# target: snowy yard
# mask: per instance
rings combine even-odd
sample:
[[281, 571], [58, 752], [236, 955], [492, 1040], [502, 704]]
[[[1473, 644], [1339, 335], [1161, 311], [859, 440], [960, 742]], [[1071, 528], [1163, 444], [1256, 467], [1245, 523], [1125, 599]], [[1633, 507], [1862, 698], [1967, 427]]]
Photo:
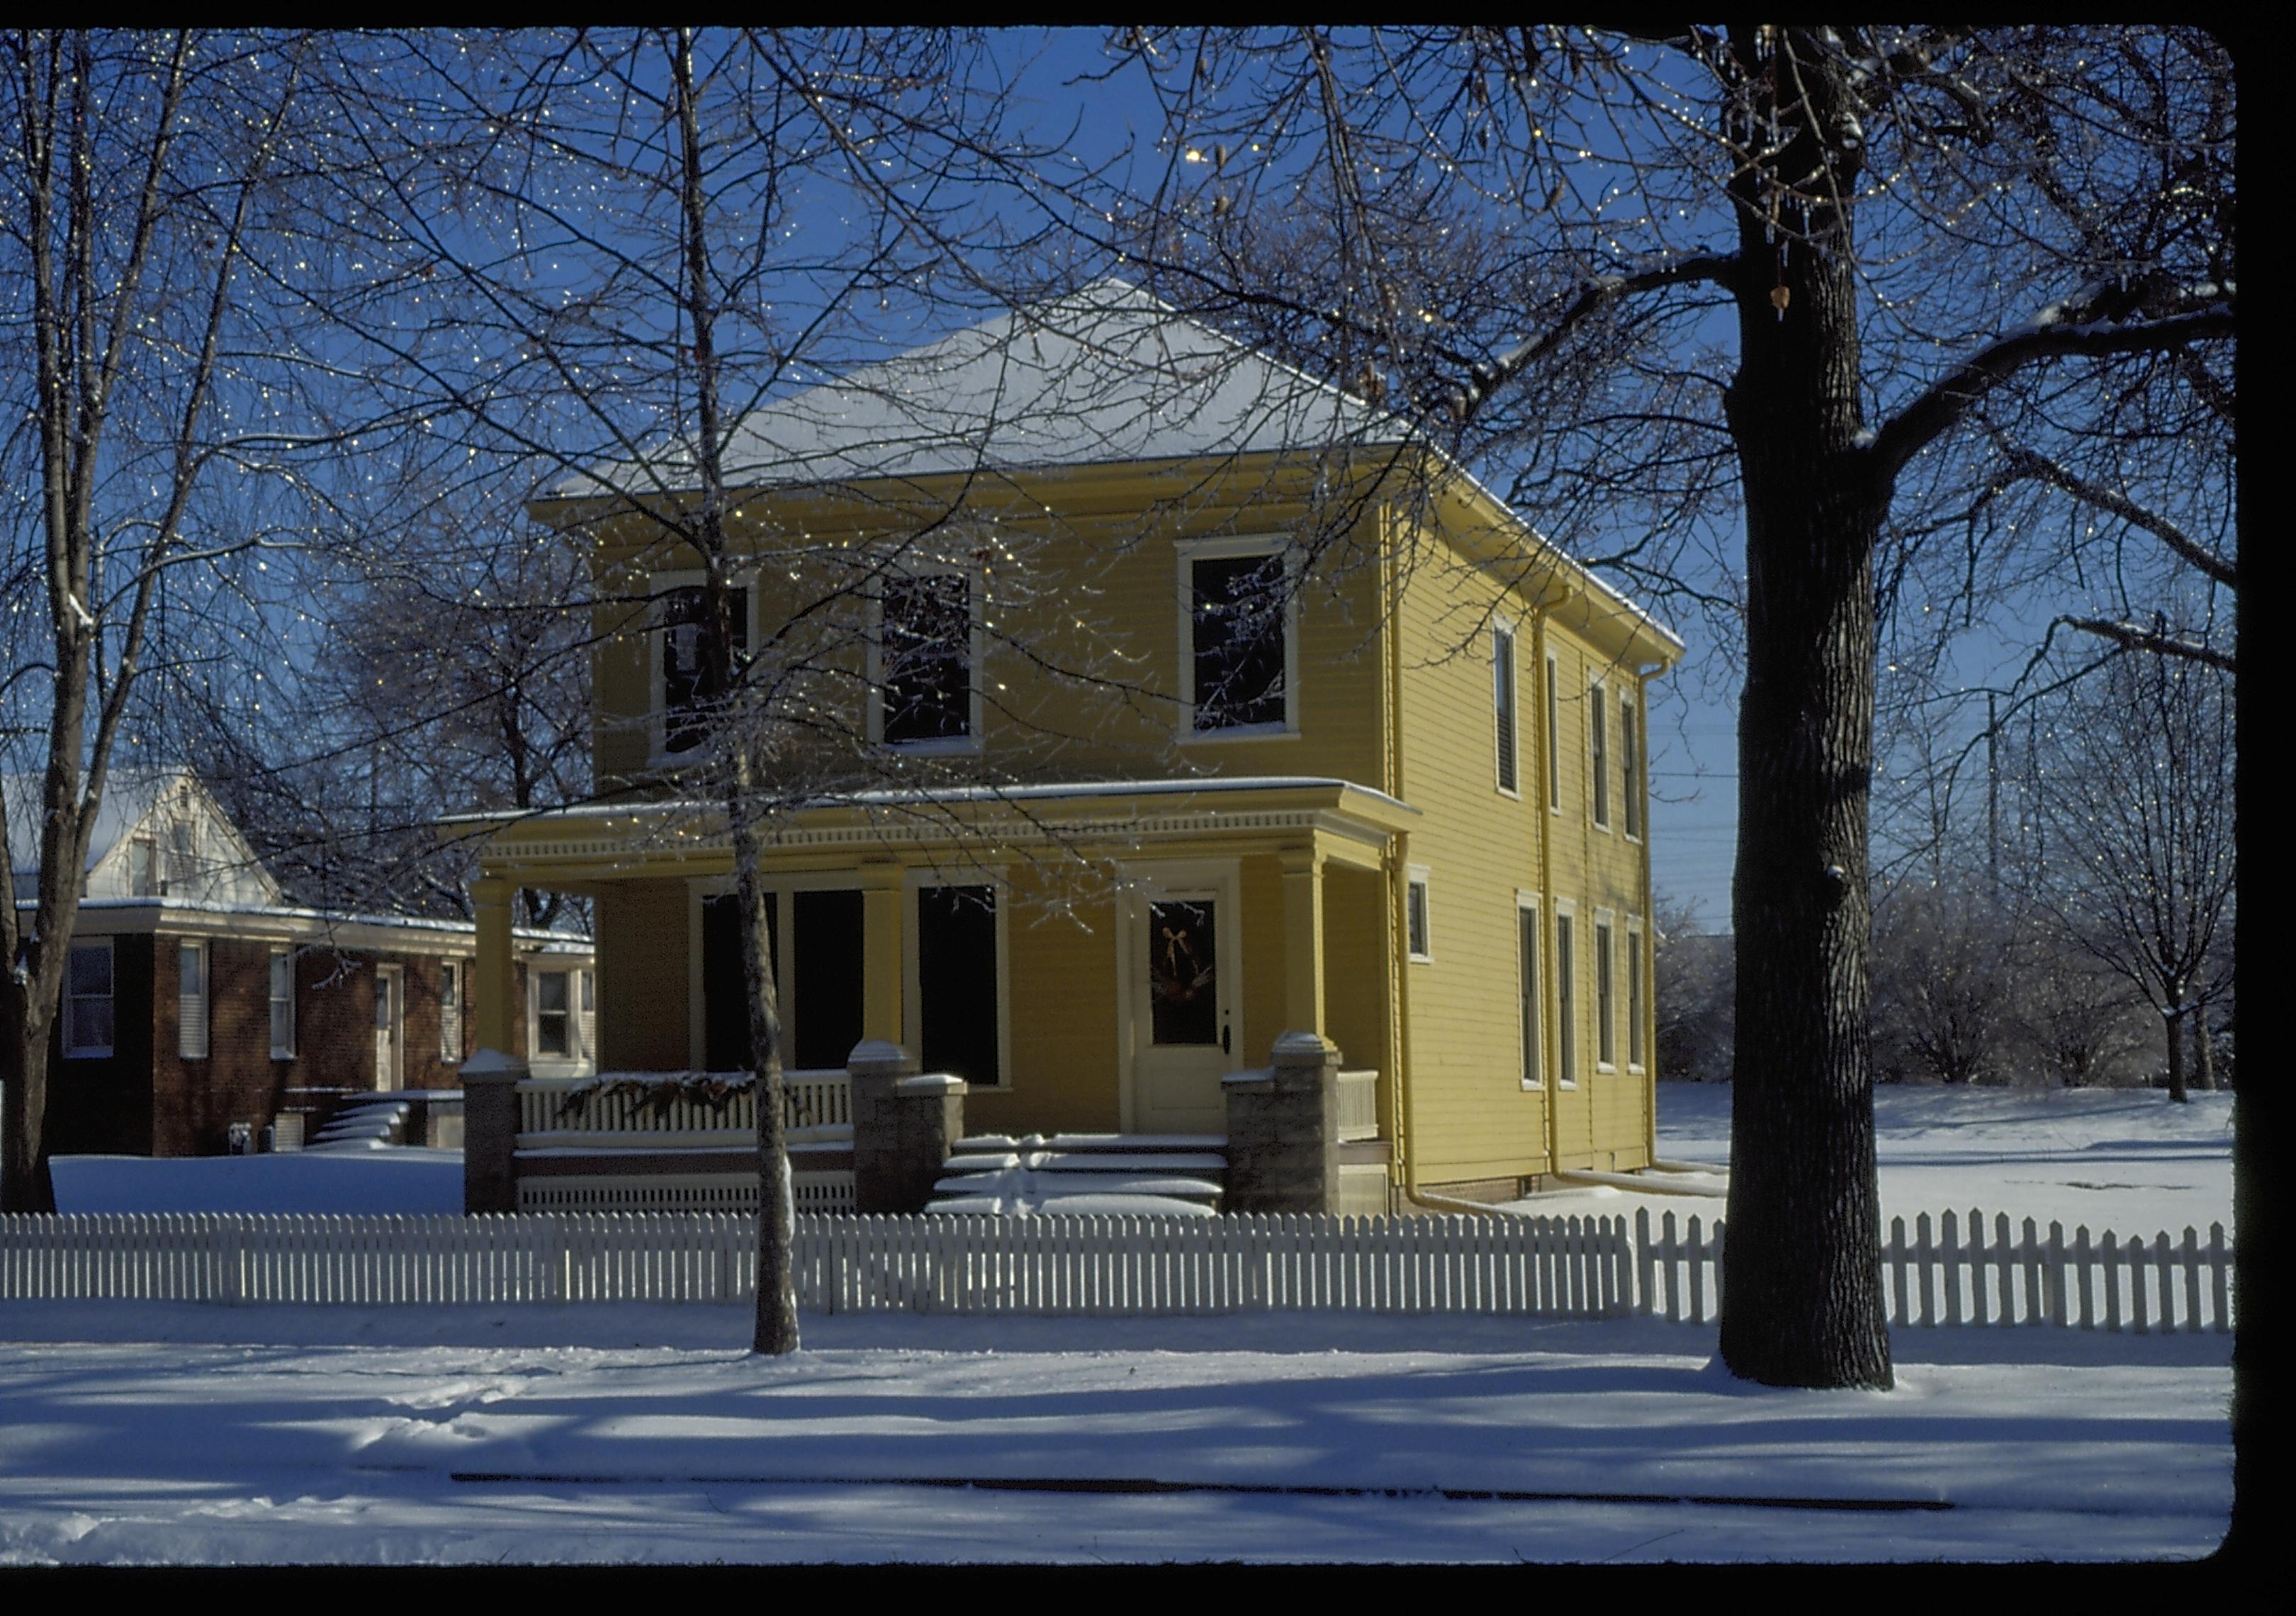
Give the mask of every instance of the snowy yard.
[[[2048, 1330], [1900, 1330], [1891, 1393], [1789, 1393], [1742, 1386], [1714, 1366], [1712, 1329], [1632, 1319], [1586, 1324], [1290, 1315], [1108, 1321], [859, 1315], [806, 1318], [808, 1351], [791, 1361], [752, 1360], [740, 1308], [645, 1306], [340, 1308], [56, 1301], [0, 1308], [0, 1562], [1379, 1561], [2155, 1558], [2205, 1554], [2221, 1537], [2231, 1504], [2228, 1339]], [[1881, 1096], [1882, 1194], [1891, 1214], [1972, 1206], [2147, 1232], [2230, 1218], [2229, 1099], [2172, 1109], [2159, 1095], [1898, 1091]], [[334, 1175], [366, 1209], [434, 1210], [454, 1158], [409, 1152], [128, 1167], [65, 1163], [58, 1182], [70, 1210], [201, 1205], [279, 1210]], [[1661, 1087], [1662, 1154], [1718, 1163], [1725, 1157], [1728, 1090]], [[1721, 1210], [1720, 1201], [1571, 1190], [1570, 1210]]]

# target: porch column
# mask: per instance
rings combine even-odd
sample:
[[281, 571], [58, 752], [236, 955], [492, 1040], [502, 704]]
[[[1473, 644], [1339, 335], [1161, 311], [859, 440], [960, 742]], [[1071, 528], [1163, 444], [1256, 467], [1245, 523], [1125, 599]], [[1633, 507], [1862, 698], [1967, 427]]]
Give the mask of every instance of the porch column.
[[516, 885], [506, 877], [484, 874], [472, 883], [476, 924], [477, 958], [470, 987], [477, 1048], [495, 1050], [507, 1056], [517, 1052], [513, 1040], [521, 1021], [517, 994], [512, 933], [512, 906]]
[[1324, 948], [1324, 854], [1312, 843], [1306, 848], [1284, 849], [1280, 853], [1284, 906], [1284, 942], [1285, 996], [1283, 1026], [1287, 1031], [1321, 1035], [1325, 1031]]
[[864, 902], [864, 959], [863, 1038], [898, 1046], [904, 1041], [903, 1008], [902, 866], [892, 862], [871, 862], [861, 865], [859, 874]]

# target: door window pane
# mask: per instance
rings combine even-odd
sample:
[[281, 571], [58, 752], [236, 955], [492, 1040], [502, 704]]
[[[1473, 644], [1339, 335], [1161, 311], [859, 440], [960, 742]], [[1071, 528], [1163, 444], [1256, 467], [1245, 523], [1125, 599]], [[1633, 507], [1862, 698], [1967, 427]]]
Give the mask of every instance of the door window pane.
[[1149, 908], [1148, 965], [1153, 1043], [1160, 1045], [1208, 1045], [1219, 1043], [1215, 903], [1206, 900], [1151, 902]]

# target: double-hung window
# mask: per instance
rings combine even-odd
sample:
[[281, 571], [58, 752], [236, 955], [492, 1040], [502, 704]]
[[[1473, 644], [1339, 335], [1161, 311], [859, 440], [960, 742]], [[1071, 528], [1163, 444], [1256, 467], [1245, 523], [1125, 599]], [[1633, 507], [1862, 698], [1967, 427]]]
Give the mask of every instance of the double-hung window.
[[273, 1059], [293, 1059], [296, 1052], [295, 1036], [294, 953], [288, 948], [272, 949], [269, 957], [269, 1003], [270, 1051]]
[[975, 677], [974, 579], [964, 571], [935, 571], [887, 578], [880, 593], [880, 632], [875, 648], [878, 666], [872, 693], [876, 710], [879, 741], [918, 751], [963, 750], [977, 740], [978, 682]]
[[1296, 612], [1283, 552], [1265, 541], [1210, 541], [1181, 549], [1185, 734], [1200, 738], [1223, 734], [1272, 734], [1296, 731]]
[[[705, 687], [701, 652], [705, 589], [698, 583], [661, 588], [655, 601], [657, 698], [656, 710], [660, 716], [660, 751], [677, 755], [698, 748], [707, 737], [710, 707], [717, 705]], [[734, 585], [727, 591], [735, 669], [748, 652], [749, 590]]]
[[1577, 1076], [1575, 1062], [1575, 993], [1574, 917], [1567, 914], [1556, 915], [1555, 964], [1558, 988], [1558, 1027], [1559, 1083], [1565, 1087], [1574, 1087]]
[[106, 939], [70, 945], [66, 981], [64, 1051], [67, 1057], [94, 1058], [112, 1055], [114, 1041], [114, 962], [112, 940]]
[[1427, 963], [1432, 960], [1429, 906], [1430, 871], [1424, 867], [1413, 865], [1407, 873], [1406, 911], [1406, 939], [1408, 957], [1416, 962]]
[[1603, 688], [1598, 682], [1590, 690], [1587, 709], [1589, 724], [1591, 816], [1595, 826], [1607, 828], [1609, 824], [1607, 718]]
[[1643, 792], [1639, 772], [1639, 754], [1636, 734], [1636, 716], [1632, 696], [1624, 691], [1620, 694], [1619, 741], [1622, 765], [1622, 810], [1625, 833], [1631, 839], [1641, 835], [1641, 807]]
[[1541, 1085], [1543, 1067], [1539, 1018], [1540, 983], [1538, 966], [1539, 911], [1529, 904], [1519, 901], [1517, 910], [1519, 988], [1519, 1013], [1521, 1062], [1521, 1083], [1524, 1087], [1538, 1087]]
[[1628, 1062], [1630, 1070], [1640, 1071], [1644, 1064], [1644, 960], [1642, 933], [1639, 928], [1630, 926], [1626, 934], [1626, 963], [1628, 980]]
[[572, 997], [572, 972], [564, 971], [537, 972], [534, 994], [535, 1054], [540, 1057], [571, 1060], [575, 1053], [574, 1007]]
[[441, 963], [439, 1024], [441, 1059], [449, 1063], [459, 1063], [463, 1057], [462, 1006], [463, 965], [459, 961], [447, 960]]
[[209, 1006], [208, 954], [205, 943], [185, 939], [178, 944], [178, 1054], [183, 1059], [206, 1059], [209, 1054]]
[[170, 823], [166, 880], [178, 896], [184, 896], [196, 879], [198, 869], [198, 824], [187, 810]]
[[1517, 699], [1515, 661], [1515, 634], [1508, 628], [1494, 626], [1492, 638], [1495, 727], [1497, 789], [1511, 795], [1518, 792]]
[[1597, 1070], [1614, 1070], [1615, 1064], [1613, 927], [1607, 922], [1598, 921], [1595, 928], [1595, 956], [1597, 1023]]
[[1547, 783], [1550, 809], [1559, 811], [1561, 805], [1559, 725], [1559, 687], [1557, 658], [1550, 654], [1546, 660], [1546, 693]]

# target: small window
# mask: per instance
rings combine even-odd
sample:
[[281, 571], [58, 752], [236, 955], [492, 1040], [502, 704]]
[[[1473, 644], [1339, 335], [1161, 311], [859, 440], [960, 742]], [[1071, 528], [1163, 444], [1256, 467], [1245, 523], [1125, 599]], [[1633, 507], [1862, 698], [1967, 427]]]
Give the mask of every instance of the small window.
[[926, 746], [972, 740], [973, 696], [972, 580], [962, 573], [937, 573], [887, 579], [882, 595], [881, 677], [878, 693], [882, 739], [889, 744]]
[[1644, 979], [1642, 934], [1638, 930], [1631, 928], [1626, 932], [1628, 997], [1628, 1058], [1630, 1070], [1640, 1071], [1644, 1064]]
[[171, 887], [185, 886], [195, 882], [198, 869], [198, 840], [196, 821], [186, 815], [170, 823], [167, 865], [167, 879]]
[[1547, 777], [1550, 809], [1560, 811], [1560, 778], [1558, 668], [1556, 657], [1550, 656], [1546, 659], [1546, 731]]
[[1519, 1019], [1521, 1037], [1521, 1081], [1525, 1087], [1538, 1087], [1542, 1081], [1542, 1054], [1539, 1027], [1538, 914], [1533, 906], [1518, 906]]
[[269, 956], [269, 1011], [271, 1054], [274, 1059], [293, 1059], [295, 1054], [295, 1032], [294, 955], [288, 949], [274, 949]]
[[[663, 589], [656, 603], [661, 711], [663, 715], [662, 750], [668, 753], [684, 752], [700, 746], [707, 736], [706, 701], [703, 695], [701, 644], [704, 587], [695, 585]], [[747, 653], [748, 591], [743, 586], [728, 588], [734, 651], [737, 661]]]
[[1607, 719], [1603, 689], [1597, 684], [1591, 691], [1588, 702], [1591, 778], [1591, 812], [1594, 824], [1606, 828], [1610, 823], [1608, 786]]
[[1497, 789], [1513, 795], [1518, 792], [1517, 718], [1514, 634], [1505, 628], [1494, 628], [1492, 640]]
[[1556, 915], [1556, 964], [1558, 984], [1558, 1027], [1559, 1080], [1563, 1087], [1572, 1087], [1576, 1081], [1575, 1050], [1575, 976], [1573, 918], [1566, 914]]
[[1429, 911], [1429, 872], [1415, 865], [1409, 874], [1406, 889], [1406, 922], [1408, 954], [1413, 960], [1424, 962], [1432, 960]]
[[1192, 730], [1198, 734], [1225, 731], [1268, 731], [1286, 728], [1292, 720], [1288, 674], [1290, 612], [1282, 554], [1270, 552], [1242, 555], [1187, 557], [1185, 565], [1188, 579]]
[[573, 1032], [570, 972], [537, 972], [535, 980], [535, 1014], [536, 1055], [562, 1058], [571, 1058]]
[[157, 839], [151, 836], [137, 836], [131, 841], [129, 851], [129, 881], [131, 896], [154, 897], [162, 895]]
[[206, 1059], [209, 1054], [209, 1004], [206, 945], [186, 940], [178, 946], [178, 1054], [184, 1059]]
[[595, 974], [594, 971], [586, 970], [578, 972], [578, 1028], [580, 1057], [594, 1060], [597, 1046], [595, 1039]]
[[114, 965], [112, 942], [107, 939], [71, 944], [68, 963], [65, 1011], [65, 1055], [86, 1058], [110, 1056], [114, 1051]]
[[1608, 1070], [1615, 1067], [1612, 928], [1609, 923], [1598, 922], [1595, 928], [1597, 1029], [1597, 1061], [1599, 1069]]
[[459, 1063], [462, 1059], [462, 982], [463, 968], [459, 961], [446, 961], [441, 964], [439, 1026], [441, 1059], [449, 1064]]
[[1620, 709], [1620, 738], [1622, 779], [1622, 811], [1625, 833], [1631, 839], [1641, 835], [1643, 792], [1639, 768], [1640, 755], [1636, 734], [1636, 716], [1632, 696], [1621, 692]]

